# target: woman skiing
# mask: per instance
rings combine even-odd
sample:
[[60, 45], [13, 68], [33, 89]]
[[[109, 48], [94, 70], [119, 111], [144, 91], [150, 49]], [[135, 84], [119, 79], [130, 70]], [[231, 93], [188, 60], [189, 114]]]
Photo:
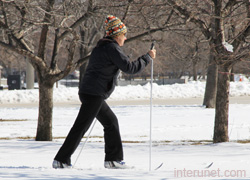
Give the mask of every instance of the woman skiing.
[[106, 36], [97, 43], [91, 54], [86, 72], [81, 82], [79, 90], [79, 96], [82, 103], [79, 113], [74, 124], [60, 149], [54, 159], [52, 166], [55, 168], [66, 168], [71, 167], [71, 156], [76, 149], [85, 133], [88, 129], [95, 118], [103, 125], [104, 129], [105, 151], [104, 167], [112, 169], [122, 169], [131, 168], [123, 163], [123, 149], [119, 129], [118, 120], [116, 116], [105, 101], [111, 94], [114, 91], [120, 69], [123, 73], [134, 74], [143, 70], [156, 55], [156, 50], [151, 50], [146, 54], [138, 58], [137, 60], [130, 62], [128, 57], [123, 52], [121, 48], [124, 44], [126, 37], [127, 29], [124, 23], [122, 23], [120, 19], [112, 15], [108, 15], [105, 22], [105, 26]]

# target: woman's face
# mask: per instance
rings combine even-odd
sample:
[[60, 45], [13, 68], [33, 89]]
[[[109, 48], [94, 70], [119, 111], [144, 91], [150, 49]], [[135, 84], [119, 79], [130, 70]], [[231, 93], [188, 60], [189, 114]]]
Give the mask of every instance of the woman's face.
[[119, 46], [123, 46], [125, 41], [126, 39], [127, 41], [127, 39], [125, 34], [122, 34], [114, 38], [119, 45]]

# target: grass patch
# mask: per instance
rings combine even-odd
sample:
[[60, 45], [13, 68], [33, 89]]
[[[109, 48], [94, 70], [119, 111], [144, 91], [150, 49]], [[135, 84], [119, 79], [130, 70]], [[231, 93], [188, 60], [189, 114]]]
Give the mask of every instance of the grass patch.
[[245, 144], [250, 143], [250, 140], [238, 140], [237, 143]]
[[[154, 146], [169, 145], [204, 145], [213, 144], [213, 141], [211, 140], [191, 140], [173, 141], [164, 140], [162, 141], [152, 141], [152, 145]], [[16, 140], [14, 139], [21, 140], [35, 140], [35, 137], [32, 137], [28, 136], [26, 137], [0, 137], [0, 140]], [[121, 142], [124, 143], [132, 143], [136, 144], [143, 143], [149, 143], [148, 141], [130, 140], [125, 140]], [[250, 143], [250, 140], [239, 140], [235, 141], [229, 141], [232, 142], [237, 142], [235, 143], [245, 144]], [[54, 140], [59, 139], [64, 139], [67, 137], [63, 136], [56, 136], [58, 137], [53, 137]], [[88, 137], [91, 139], [92, 138], [100, 139], [104, 137], [102, 136], [92, 136]], [[86, 139], [86, 137], [83, 137], [82, 141], [85, 141]], [[102, 141], [92, 141], [95, 142], [104, 142]], [[26, 121], [25, 119], [24, 121]]]
[[207, 144], [211, 144], [214, 142], [211, 140], [199, 140], [197, 141], [193, 140], [190, 140], [186, 141], [181, 141], [183, 142], [187, 142], [191, 144], [189, 145], [202, 145]]
[[0, 122], [16, 122], [29, 121], [27, 119], [0, 119]]
[[35, 139], [35, 137], [31, 137], [27, 136], [28, 137], [0, 137], [0, 140], [13, 140], [17, 139], [26, 140]]
[[147, 143], [144, 141], [122, 141], [122, 143]]

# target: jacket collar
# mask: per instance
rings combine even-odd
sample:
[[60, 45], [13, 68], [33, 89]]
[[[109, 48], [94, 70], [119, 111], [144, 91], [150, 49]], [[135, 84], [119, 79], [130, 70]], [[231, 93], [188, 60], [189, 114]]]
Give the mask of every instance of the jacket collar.
[[114, 43], [119, 44], [116, 42], [117, 41], [110, 37], [105, 37], [101, 39], [100, 39], [97, 44], [97, 47], [105, 45], [110, 43]]

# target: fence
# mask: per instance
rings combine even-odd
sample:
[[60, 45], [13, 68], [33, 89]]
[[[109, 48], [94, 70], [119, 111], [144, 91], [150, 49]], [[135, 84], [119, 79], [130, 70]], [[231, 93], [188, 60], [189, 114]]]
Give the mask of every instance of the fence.
[[[150, 80], [148, 79], [146, 80], [142, 79], [126, 80], [121, 79], [119, 80], [118, 81], [118, 86], [135, 85], [144, 85], [150, 82]], [[174, 84], [176, 83], [181, 84], [187, 83], [187, 79], [168, 79], [162, 78], [164, 79], [158, 79], [153, 81], [153, 83], [155, 83], [159, 85]]]

